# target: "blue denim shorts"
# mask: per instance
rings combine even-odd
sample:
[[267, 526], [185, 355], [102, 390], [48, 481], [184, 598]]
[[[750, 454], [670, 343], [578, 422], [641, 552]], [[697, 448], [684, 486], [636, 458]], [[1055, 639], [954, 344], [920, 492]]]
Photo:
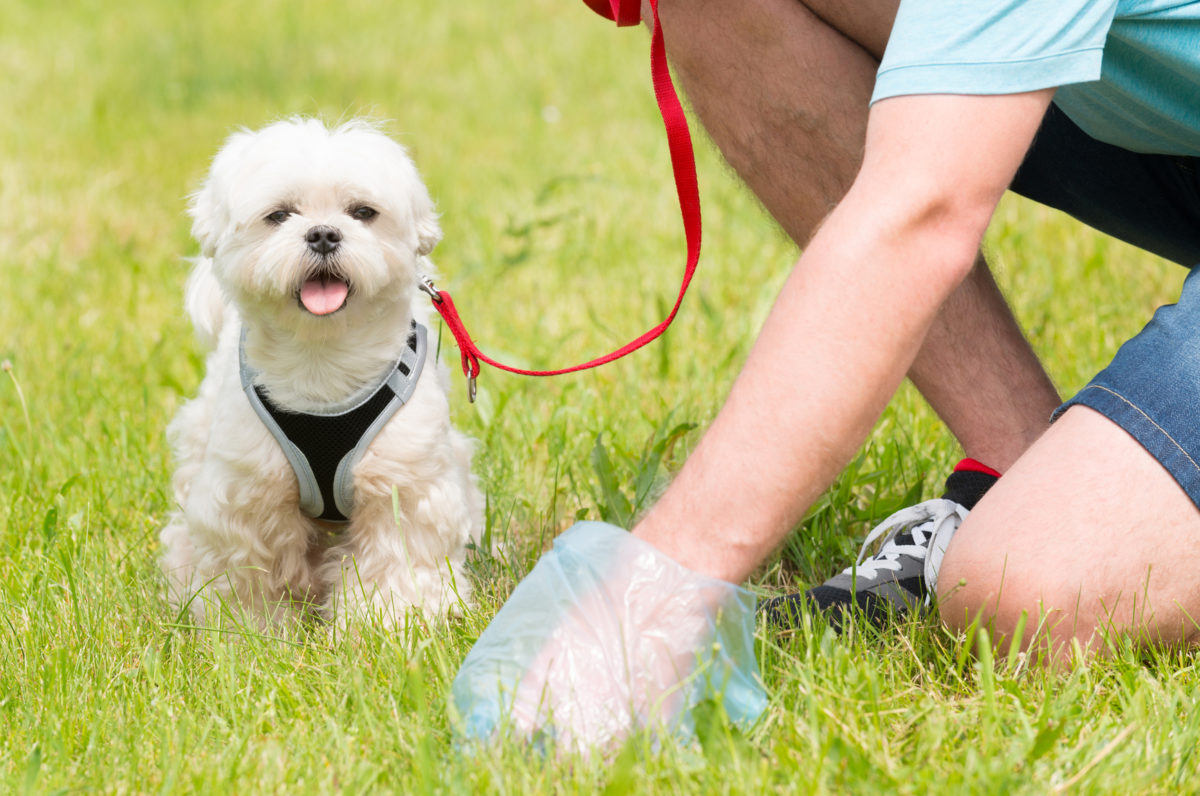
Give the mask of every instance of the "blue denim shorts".
[[1052, 105], [1011, 187], [1014, 192], [1060, 210], [1101, 231], [1192, 269], [1185, 281], [1179, 302], [1159, 308], [1147, 327], [1121, 347], [1110, 364], [1053, 414], [1056, 418], [1072, 405], [1086, 405], [1104, 414], [1133, 436], [1164, 466], [1200, 508], [1200, 267], [1200, 177], [1200, 158], [1140, 154], [1097, 141], [1084, 133]]

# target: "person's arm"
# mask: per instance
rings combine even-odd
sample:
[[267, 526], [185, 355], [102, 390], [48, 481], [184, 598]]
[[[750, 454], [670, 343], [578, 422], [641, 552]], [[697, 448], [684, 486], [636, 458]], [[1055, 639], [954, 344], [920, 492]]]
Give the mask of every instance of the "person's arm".
[[687, 729], [690, 711], [701, 699], [722, 698], [729, 715], [752, 720], [766, 705], [753, 662], [753, 597], [734, 586], [758, 565], [853, 454], [903, 377], [938, 307], [968, 271], [996, 203], [1010, 181], [1045, 111], [1051, 91], [1001, 97], [930, 96], [884, 100], [872, 112], [863, 167], [854, 186], [814, 238], [788, 281], [722, 411], [672, 486], [633, 532], [650, 546], [618, 529], [590, 529], [583, 523], [562, 535], [517, 589], [468, 655], [454, 683], [454, 702], [469, 737], [486, 738], [507, 726], [528, 738], [543, 731], [568, 748], [612, 747], [634, 727]]
[[905, 375], [938, 308], [968, 272], [995, 207], [1013, 177], [1039, 125], [1054, 90], [1022, 94], [994, 96], [933, 95], [890, 98], [877, 103], [870, 115], [863, 165], [853, 187], [815, 235], [790, 276], [722, 410], [670, 488], [633, 532], [691, 570], [739, 583], [775, 548], [860, 446]]

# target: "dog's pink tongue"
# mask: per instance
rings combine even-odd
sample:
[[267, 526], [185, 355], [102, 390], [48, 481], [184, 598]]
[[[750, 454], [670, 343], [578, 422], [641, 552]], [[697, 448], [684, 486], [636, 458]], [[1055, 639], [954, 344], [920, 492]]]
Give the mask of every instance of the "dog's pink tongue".
[[344, 281], [322, 277], [306, 280], [300, 291], [300, 300], [305, 309], [315, 315], [325, 315], [335, 312], [343, 306], [348, 294], [348, 285]]

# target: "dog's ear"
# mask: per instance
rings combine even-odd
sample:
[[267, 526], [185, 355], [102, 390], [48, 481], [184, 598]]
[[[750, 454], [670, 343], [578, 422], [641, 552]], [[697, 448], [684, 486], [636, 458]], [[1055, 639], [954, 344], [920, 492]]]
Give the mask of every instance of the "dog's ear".
[[222, 238], [228, 231], [232, 223], [232, 217], [226, 200], [232, 191], [232, 181], [242, 168], [241, 163], [244, 154], [255, 136], [252, 132], [242, 129], [230, 135], [212, 162], [207, 178], [201, 188], [190, 197], [189, 211], [193, 219], [192, 235], [200, 243], [202, 256], [209, 257], [213, 256]]
[[424, 257], [430, 254], [442, 238], [442, 232], [436, 216], [431, 209], [427, 212], [418, 217], [416, 225], [418, 241], [417, 254]]
[[215, 348], [223, 324], [225, 313], [225, 299], [218, 283], [212, 272], [212, 261], [205, 255], [193, 260], [193, 268], [185, 287], [185, 307], [191, 319], [198, 338], [207, 348]]
[[221, 203], [215, 199], [215, 188], [211, 178], [200, 190], [191, 196], [189, 211], [193, 219], [191, 231], [193, 236], [200, 244], [202, 257], [208, 258], [214, 255], [222, 231], [228, 223], [229, 219], [222, 216]]
[[442, 238], [442, 232], [433, 202], [423, 184], [417, 178], [416, 183], [419, 187], [415, 194], [412, 209], [412, 216], [417, 239], [416, 246], [416, 252], [418, 256], [426, 256], [430, 254]]

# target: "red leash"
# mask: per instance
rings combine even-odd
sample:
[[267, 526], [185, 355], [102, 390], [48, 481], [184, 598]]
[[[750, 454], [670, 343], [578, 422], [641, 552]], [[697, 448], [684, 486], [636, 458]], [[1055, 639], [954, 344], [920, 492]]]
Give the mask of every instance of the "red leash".
[[[571, 367], [543, 371], [520, 369], [503, 364], [485, 355], [467, 332], [448, 291], [436, 289], [427, 278], [422, 277], [422, 289], [431, 296], [434, 306], [452, 333], [460, 350], [463, 371], [468, 380], [469, 399], [474, 402], [481, 361], [514, 374], [534, 376], [552, 376], [593, 368], [618, 359], [644, 346], [660, 336], [674, 320], [694, 274], [700, 253], [701, 223], [699, 194], [692, 143], [685, 115], [671, 78], [665, 52], [665, 44], [658, 17], [657, 0], [650, 0], [654, 26], [651, 44], [651, 72], [656, 98], [665, 127], [687, 244], [687, 261], [679, 294], [671, 311], [661, 323], [613, 352]], [[640, 20], [639, 0], [584, 0], [593, 10], [623, 26], [637, 24]]]

